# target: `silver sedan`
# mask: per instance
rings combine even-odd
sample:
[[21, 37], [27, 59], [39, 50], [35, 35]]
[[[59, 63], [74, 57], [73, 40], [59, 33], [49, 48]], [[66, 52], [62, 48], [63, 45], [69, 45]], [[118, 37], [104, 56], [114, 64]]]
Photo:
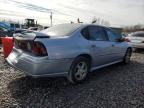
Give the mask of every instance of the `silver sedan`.
[[84, 24], [61, 24], [49, 28], [44, 30], [40, 32], [25, 32], [18, 34], [14, 34], [14, 46], [13, 50], [10, 54], [6, 59], [9, 64], [14, 67], [24, 72], [33, 77], [50, 76], [63, 76], [67, 77], [70, 82], [75, 83], [79, 83], [85, 80], [88, 74], [88, 72], [110, 65], [120, 62], [129, 63], [132, 51], [132, 49], [130, 45], [122, 39], [120, 35], [118, 35], [109, 28], [103, 26]]
[[131, 42], [129, 43], [131, 44], [133, 48], [138, 49], [136, 48], [143, 49], [144, 49], [144, 31], [137, 31], [139, 32], [135, 32], [130, 34], [125, 38], [129, 41], [127, 42]]

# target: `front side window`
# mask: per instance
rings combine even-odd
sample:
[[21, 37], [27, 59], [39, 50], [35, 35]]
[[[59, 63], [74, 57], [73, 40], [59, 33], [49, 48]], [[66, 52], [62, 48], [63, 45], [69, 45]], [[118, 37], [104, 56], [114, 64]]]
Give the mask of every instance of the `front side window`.
[[109, 40], [109, 41], [113, 41], [113, 42], [117, 41], [120, 37], [120, 36], [110, 30], [107, 29], [106, 32], [108, 36]]
[[89, 31], [89, 39], [95, 41], [107, 41], [108, 40], [107, 36], [106, 36], [104, 31], [101, 27], [95, 26], [90, 26], [88, 27]]

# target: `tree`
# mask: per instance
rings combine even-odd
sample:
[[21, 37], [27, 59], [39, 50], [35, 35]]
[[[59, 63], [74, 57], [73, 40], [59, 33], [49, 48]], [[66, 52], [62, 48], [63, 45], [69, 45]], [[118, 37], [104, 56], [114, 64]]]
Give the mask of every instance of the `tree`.
[[97, 24], [106, 26], [110, 26], [110, 22], [105, 20], [101, 18], [99, 18], [93, 17], [92, 21], [90, 22], [93, 24]]
[[126, 32], [131, 32], [140, 31], [144, 30], [144, 25], [140, 24], [137, 24], [133, 26], [127, 26], [123, 28], [123, 31]]

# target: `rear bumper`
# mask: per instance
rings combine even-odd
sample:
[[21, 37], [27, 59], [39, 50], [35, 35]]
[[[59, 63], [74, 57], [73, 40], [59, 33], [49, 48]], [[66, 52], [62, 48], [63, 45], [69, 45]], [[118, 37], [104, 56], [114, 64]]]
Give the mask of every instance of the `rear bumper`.
[[34, 58], [33, 56], [33, 59], [23, 57], [23, 55], [22, 55], [18, 57], [18, 56], [14, 58], [13, 57], [13, 51], [6, 60], [10, 66], [11, 66], [25, 73], [30, 76], [35, 77], [41, 77], [62, 76], [66, 76], [70, 67], [71, 63], [72, 63], [72, 59], [68, 59], [52, 60], [48, 60], [48, 58]]

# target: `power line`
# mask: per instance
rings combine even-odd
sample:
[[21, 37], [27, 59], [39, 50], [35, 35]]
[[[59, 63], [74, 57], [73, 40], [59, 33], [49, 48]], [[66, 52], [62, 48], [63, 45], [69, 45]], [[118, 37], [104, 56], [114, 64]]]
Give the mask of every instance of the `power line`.
[[30, 10], [35, 11], [46, 13], [51, 13], [52, 12], [58, 14], [69, 16], [71, 15], [67, 14], [66, 14], [62, 12], [58, 11], [54, 9], [50, 9], [40, 6], [33, 4], [25, 2], [20, 2], [13, 0], [7, 0], [8, 2], [7, 3], [11, 2], [12, 3], [18, 7], [23, 8]]

